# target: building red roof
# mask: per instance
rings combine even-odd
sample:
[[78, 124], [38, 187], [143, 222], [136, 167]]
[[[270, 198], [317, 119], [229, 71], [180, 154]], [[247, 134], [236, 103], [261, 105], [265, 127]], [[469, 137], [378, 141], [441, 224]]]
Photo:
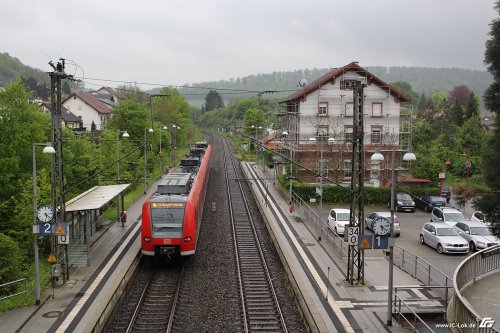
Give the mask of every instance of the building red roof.
[[75, 96], [79, 98], [98, 112], [104, 114], [111, 114], [113, 110], [107, 105], [103, 102], [98, 99], [93, 95], [88, 93], [79, 92], [75, 92], [70, 96], [65, 100], [67, 100]]
[[411, 100], [396, 88], [383, 81], [370, 72], [358, 65], [358, 62], [351, 62], [350, 64], [333, 70], [327, 73], [318, 79], [307, 85], [301, 90], [294, 93], [285, 99], [283, 102], [295, 101], [303, 98], [315, 90], [319, 89], [319, 87], [328, 83], [343, 75], [349, 71], [353, 71], [367, 78], [367, 83], [370, 84], [374, 83], [375, 84], [403, 102], [408, 102]]

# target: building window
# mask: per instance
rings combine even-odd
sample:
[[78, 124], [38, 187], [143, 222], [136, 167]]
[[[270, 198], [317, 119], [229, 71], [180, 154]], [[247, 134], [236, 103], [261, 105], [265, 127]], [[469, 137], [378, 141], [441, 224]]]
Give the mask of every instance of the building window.
[[375, 117], [382, 117], [382, 103], [378, 102], [374, 102], [373, 104], [372, 102], [372, 116]]
[[344, 139], [346, 143], [352, 143], [353, 141], [353, 130], [352, 126], [349, 126], [344, 128]]
[[328, 110], [328, 103], [326, 102], [320, 102], [318, 105], [318, 116], [327, 116]]
[[382, 142], [382, 132], [380, 128], [372, 128], [371, 135], [371, 143], [374, 144], [381, 144]]
[[353, 102], [346, 102], [345, 105], [345, 116], [347, 116], [352, 117], [353, 115], [353, 106], [354, 108]]
[[329, 126], [327, 125], [318, 125], [316, 135], [318, 140], [327, 140], [327, 139], [329, 136]]
[[352, 176], [352, 161], [350, 160], [344, 160], [344, 178], [351, 178]]

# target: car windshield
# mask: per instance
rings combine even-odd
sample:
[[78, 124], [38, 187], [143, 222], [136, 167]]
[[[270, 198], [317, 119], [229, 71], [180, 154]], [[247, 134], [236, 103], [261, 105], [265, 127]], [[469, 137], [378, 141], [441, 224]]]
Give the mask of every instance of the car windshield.
[[445, 200], [441, 197], [435, 196], [431, 196], [430, 199], [431, 202], [442, 202]]
[[349, 221], [350, 219], [350, 213], [337, 213], [337, 220], [340, 221]]
[[452, 228], [437, 228], [437, 235], [440, 236], [455, 236], [459, 235], [458, 231]]
[[398, 193], [397, 195], [397, 199], [402, 200], [412, 200], [410, 195], [406, 193]]
[[491, 233], [488, 227], [471, 227], [470, 230], [470, 234], [473, 235], [490, 236], [491, 234]]
[[450, 221], [464, 221], [465, 219], [462, 213], [458, 212], [447, 212], [449, 213], [444, 213], [445, 219], [445, 220]]

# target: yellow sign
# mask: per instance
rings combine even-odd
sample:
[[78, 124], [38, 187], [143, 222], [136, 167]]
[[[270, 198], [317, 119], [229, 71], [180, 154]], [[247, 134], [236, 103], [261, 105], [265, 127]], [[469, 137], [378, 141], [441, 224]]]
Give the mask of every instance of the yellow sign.
[[48, 258], [47, 261], [48, 263], [53, 264], [57, 263], [57, 259], [55, 255], [53, 254], [55, 253], [51, 253]]
[[56, 235], [60, 236], [61, 235], [65, 235], [66, 233], [63, 226], [60, 224], [58, 224], [56, 229], [55, 234]]
[[184, 203], [151, 203], [151, 207], [154, 208], [182, 208], [184, 207]]
[[371, 246], [368, 240], [369, 239], [363, 239], [361, 243], [361, 244], [360, 248], [364, 249], [371, 248]]

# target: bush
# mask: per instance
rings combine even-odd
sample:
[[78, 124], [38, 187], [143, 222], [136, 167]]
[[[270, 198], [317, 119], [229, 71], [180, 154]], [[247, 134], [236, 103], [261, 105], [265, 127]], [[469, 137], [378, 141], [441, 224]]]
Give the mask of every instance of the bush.
[[[0, 233], [0, 258], [3, 258], [0, 261], [0, 284], [10, 282], [19, 279], [21, 271], [20, 269], [22, 262], [22, 255], [17, 243], [8, 236], [4, 234]], [[1, 291], [5, 293], [5, 288]]]

